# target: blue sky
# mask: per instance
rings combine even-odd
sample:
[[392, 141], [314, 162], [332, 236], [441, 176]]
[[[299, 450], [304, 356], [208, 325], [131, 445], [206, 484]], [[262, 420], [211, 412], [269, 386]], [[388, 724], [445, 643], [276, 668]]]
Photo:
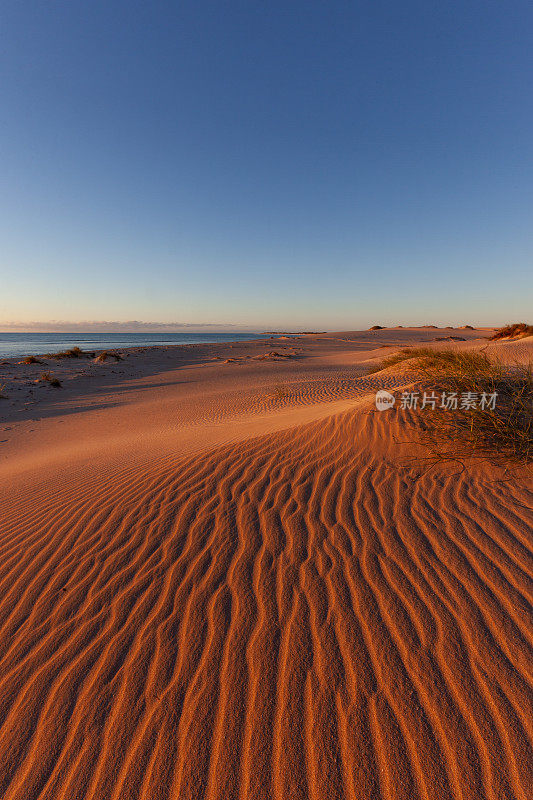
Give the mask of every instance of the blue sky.
[[60, 320], [97, 320], [235, 324], [247, 327], [355, 328], [373, 324], [491, 324], [530, 318], [533, 293], [533, 103], [532, 98], [533, 6], [528, 2], [433, 2], [322, 2], [235, 1], [155, 2], [5, 0], [2, 10], [0, 59], [2, 191], [0, 198], [1, 273], [0, 323]]

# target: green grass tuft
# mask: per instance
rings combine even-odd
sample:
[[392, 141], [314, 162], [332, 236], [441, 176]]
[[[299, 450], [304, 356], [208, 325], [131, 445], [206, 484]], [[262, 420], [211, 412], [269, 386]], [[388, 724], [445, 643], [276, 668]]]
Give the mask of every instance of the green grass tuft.
[[423, 347], [416, 348], [405, 348], [386, 357], [377, 365], [370, 370], [369, 374], [380, 371], [385, 368], [410, 360], [414, 371], [437, 369], [438, 370], [446, 368], [463, 371], [475, 370], [481, 372], [492, 369], [491, 362], [485, 354], [478, 351], [439, 350]]
[[460, 398], [468, 391], [479, 400], [484, 393], [487, 397], [496, 393], [495, 407], [491, 408], [489, 403], [482, 408], [479, 401], [475, 407], [461, 408], [460, 401], [457, 409], [426, 409], [419, 414], [423, 442], [430, 447], [433, 458], [460, 461], [473, 457], [483, 458], [499, 464], [531, 464], [533, 460], [533, 371], [531, 365], [505, 365], [478, 351], [438, 351], [427, 348], [413, 349], [399, 359], [397, 353], [395, 363], [410, 357], [421, 379], [420, 383], [423, 391], [454, 393]]

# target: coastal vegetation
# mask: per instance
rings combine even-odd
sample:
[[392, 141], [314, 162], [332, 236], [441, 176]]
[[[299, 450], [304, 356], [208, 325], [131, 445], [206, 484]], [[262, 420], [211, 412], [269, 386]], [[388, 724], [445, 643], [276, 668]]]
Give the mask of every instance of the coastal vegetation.
[[38, 379], [42, 382], [46, 382], [51, 386], [55, 388], [60, 388], [62, 384], [61, 383], [58, 378], [54, 377], [52, 373], [48, 371], [41, 374], [40, 379]]
[[470, 457], [486, 458], [496, 463], [517, 463], [530, 464], [533, 460], [533, 370], [531, 364], [503, 364], [483, 352], [475, 351], [441, 350], [420, 347], [403, 349], [383, 359], [378, 370], [404, 363], [412, 371], [421, 394], [445, 398], [431, 406], [418, 416], [424, 440], [435, 458], [461, 461]]
[[533, 326], [522, 322], [523, 323], [516, 323], [508, 325], [498, 329], [491, 338], [491, 340], [497, 340], [511, 338], [523, 338], [533, 336]]

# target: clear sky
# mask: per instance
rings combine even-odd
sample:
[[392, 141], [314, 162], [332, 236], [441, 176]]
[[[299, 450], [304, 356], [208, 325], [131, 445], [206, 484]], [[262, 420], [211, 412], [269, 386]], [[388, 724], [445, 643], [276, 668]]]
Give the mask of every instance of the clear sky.
[[188, 0], [168, 2], [129, 0], [4, 0], [0, 16], [1, 66], [0, 329], [9, 321], [96, 320], [234, 324], [255, 327], [358, 328], [373, 324], [486, 324], [531, 319], [533, 288], [533, 6], [529, 0], [405, 0], [292, 0]]

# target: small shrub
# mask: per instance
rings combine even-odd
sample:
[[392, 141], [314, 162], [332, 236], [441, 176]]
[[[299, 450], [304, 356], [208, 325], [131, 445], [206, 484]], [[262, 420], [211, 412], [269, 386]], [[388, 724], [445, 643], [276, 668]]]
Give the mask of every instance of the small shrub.
[[45, 356], [48, 358], [59, 359], [75, 358], [79, 358], [84, 355], [83, 351], [79, 347], [75, 347], [67, 350], [54, 353], [49, 353]]
[[21, 363], [25, 365], [36, 364], [41, 364], [42, 362], [34, 356], [33, 355], [29, 355], [23, 359]]
[[533, 326], [525, 323], [516, 323], [514, 324], [508, 325], [498, 329], [490, 338], [492, 340], [498, 340], [504, 338], [511, 338], [518, 337], [523, 338], [533, 336]]
[[117, 353], [106, 351], [102, 351], [95, 359], [98, 363], [104, 362], [108, 359], [112, 358], [116, 361], [122, 360], [122, 356]]
[[46, 382], [51, 386], [55, 388], [61, 387], [61, 382], [57, 378], [53, 376], [51, 372], [43, 372], [40, 377], [40, 381]]
[[285, 353], [281, 353], [277, 351], [271, 351], [263, 355], [254, 357], [259, 360], [268, 360], [289, 359], [294, 358], [294, 354], [283, 352]]

